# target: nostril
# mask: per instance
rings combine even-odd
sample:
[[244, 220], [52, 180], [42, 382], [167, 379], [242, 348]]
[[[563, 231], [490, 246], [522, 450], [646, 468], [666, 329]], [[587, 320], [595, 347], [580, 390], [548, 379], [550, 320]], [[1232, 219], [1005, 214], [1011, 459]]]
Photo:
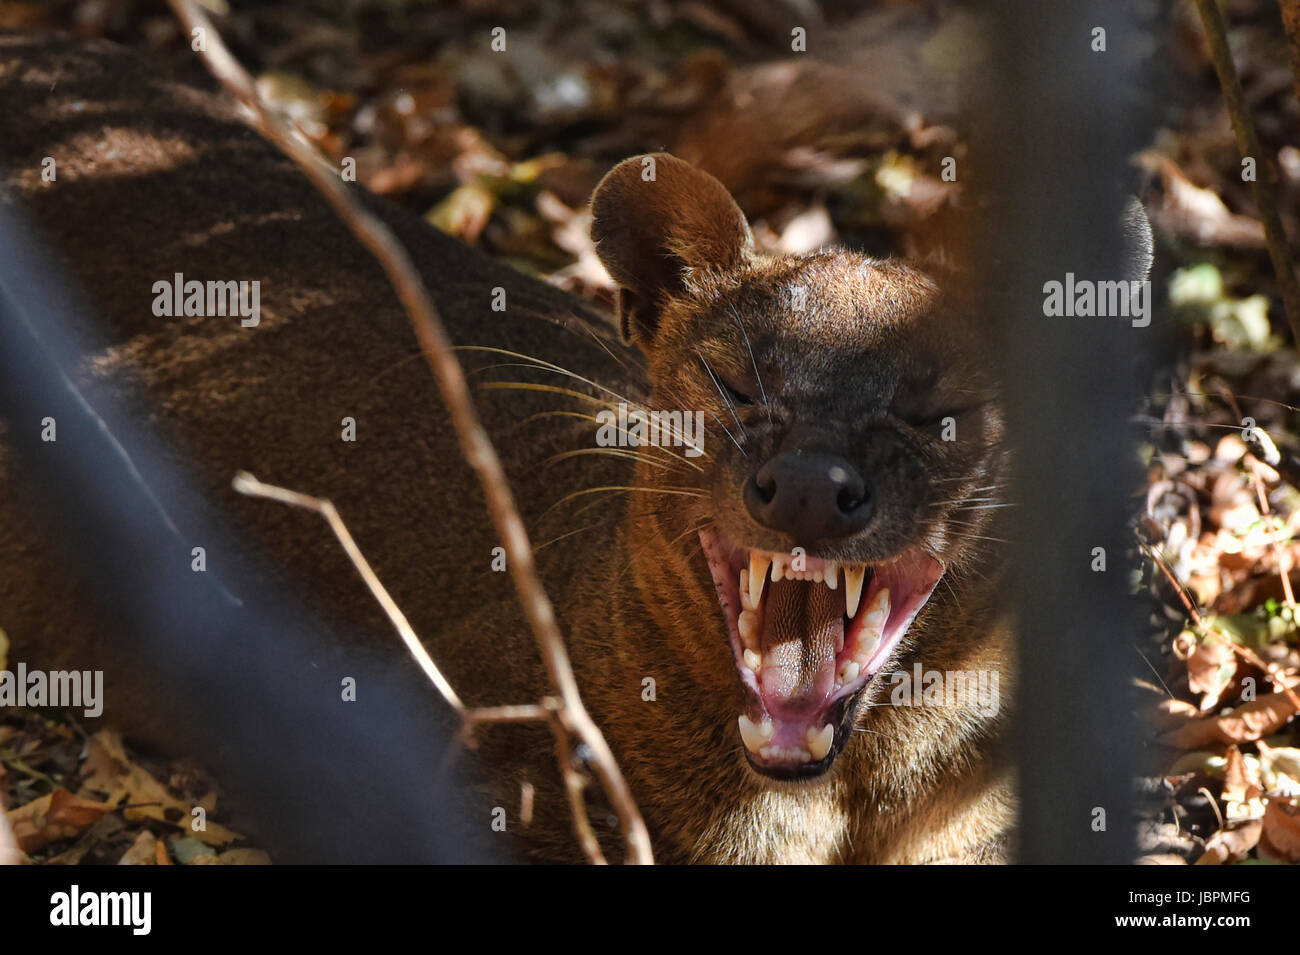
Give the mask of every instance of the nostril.
[[864, 483], [858, 475], [839, 465], [832, 465], [827, 473], [831, 486], [837, 489], [836, 502], [839, 511], [844, 514], [851, 514], [864, 504], [867, 496]]
[[870, 521], [873, 511], [872, 496], [860, 474], [843, 458], [823, 452], [798, 449], [779, 453], [760, 467], [744, 486], [744, 502], [751, 516], [763, 526], [784, 532], [801, 540], [823, 540], [844, 537], [859, 531]]

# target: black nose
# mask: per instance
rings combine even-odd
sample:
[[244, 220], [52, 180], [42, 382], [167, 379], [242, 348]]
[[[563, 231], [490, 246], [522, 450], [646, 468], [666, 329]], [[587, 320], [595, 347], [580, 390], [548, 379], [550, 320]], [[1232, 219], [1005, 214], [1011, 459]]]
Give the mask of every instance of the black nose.
[[779, 453], [765, 463], [755, 476], [746, 483], [744, 495], [747, 508], [758, 522], [769, 528], [787, 533], [797, 541], [808, 542], [849, 536], [861, 530], [869, 521], [873, 511], [872, 501], [863, 479], [847, 461], [833, 454], [796, 449]]

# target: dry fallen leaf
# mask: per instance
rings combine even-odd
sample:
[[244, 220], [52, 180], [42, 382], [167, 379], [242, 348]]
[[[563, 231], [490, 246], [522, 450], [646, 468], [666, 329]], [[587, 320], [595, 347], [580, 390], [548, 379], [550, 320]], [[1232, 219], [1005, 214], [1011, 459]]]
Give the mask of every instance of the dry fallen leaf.
[[30, 853], [58, 840], [75, 836], [115, 809], [114, 804], [87, 799], [75, 795], [62, 787], [51, 793], [8, 812], [8, 818], [18, 845], [23, 851]]
[[224, 845], [241, 838], [238, 834], [207, 819], [203, 831], [191, 831], [192, 804], [177, 798], [148, 772], [130, 760], [116, 731], [104, 730], [91, 737], [83, 767], [86, 777], [81, 791], [103, 793], [111, 805], [128, 804], [123, 811], [127, 820], [151, 819], [167, 823], [183, 830], [209, 845]]
[[1262, 828], [1261, 820], [1252, 820], [1233, 828], [1219, 830], [1207, 842], [1204, 854], [1196, 861], [1195, 865], [1218, 865], [1242, 861], [1259, 841]]
[[1177, 729], [1164, 733], [1159, 739], [1163, 744], [1183, 749], [1195, 749], [1214, 743], [1230, 744], [1253, 741], [1276, 732], [1285, 725], [1296, 712], [1296, 708], [1283, 693], [1274, 693], [1241, 705], [1220, 716], [1190, 721]]
[[134, 842], [118, 860], [117, 865], [152, 865], [157, 863], [158, 856], [157, 847], [161, 844], [153, 833], [147, 830], [138, 834]]
[[1224, 813], [1228, 823], [1236, 823], [1249, 819], [1259, 818], [1266, 811], [1260, 784], [1259, 759], [1253, 756], [1244, 757], [1235, 745], [1228, 748], [1221, 798], [1225, 805]]
[[1262, 819], [1262, 832], [1259, 840], [1260, 856], [1289, 863], [1300, 863], [1300, 808], [1295, 800], [1271, 799]]
[[1182, 727], [1192, 720], [1196, 720], [1200, 715], [1200, 711], [1193, 704], [1169, 696], [1143, 708], [1142, 713], [1144, 719], [1157, 730], [1170, 730]]
[[1217, 706], [1224, 691], [1231, 683], [1237, 669], [1237, 658], [1231, 646], [1218, 641], [1206, 640], [1196, 644], [1186, 659], [1189, 687], [1192, 691], [1203, 695], [1200, 707], [1202, 712], [1208, 712]]
[[1290, 796], [1300, 795], [1300, 748], [1292, 747], [1271, 747], [1262, 739], [1256, 742], [1260, 757], [1262, 782], [1270, 793], [1279, 792], [1283, 795]]

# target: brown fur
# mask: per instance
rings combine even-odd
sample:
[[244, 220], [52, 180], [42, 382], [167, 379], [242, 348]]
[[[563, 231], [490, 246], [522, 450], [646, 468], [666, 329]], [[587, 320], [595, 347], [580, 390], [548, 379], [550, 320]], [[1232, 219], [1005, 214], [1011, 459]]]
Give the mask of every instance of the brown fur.
[[[237, 497], [228, 487], [235, 469], [332, 499], [395, 597], [469, 704], [524, 702], [544, 693], [542, 672], [506, 576], [490, 569], [493, 534], [399, 306], [378, 269], [287, 162], [206, 96], [163, 82], [116, 49], [0, 36], [0, 159], [5, 179], [89, 293], [102, 318], [77, 379], [90, 395], [126, 396], [148, 412], [245, 540], [275, 559], [279, 586], [309, 591], [328, 613], [371, 634], [369, 645], [397, 651], [388, 626], [316, 517]], [[792, 260], [755, 257], [743, 216], [716, 181], [662, 154], [655, 183], [642, 181], [638, 159], [611, 172], [594, 200], [599, 251], [621, 285], [624, 325], [645, 356], [625, 348], [576, 300], [497, 265], [397, 212], [375, 205], [413, 251], [456, 342], [519, 351], [557, 364], [650, 408], [707, 408], [725, 422], [729, 414], [695, 351], [729, 381], [754, 377], [746, 339], [763, 355], [763, 386], [780, 419], [847, 442], [867, 418], [878, 426], [860, 446], [894, 505], [875, 536], [824, 556], [875, 561], [922, 540], [952, 567], [909, 635], [898, 663], [950, 670], [999, 669], [1004, 700], [1012, 696], [1007, 633], [994, 599], [999, 564], [989, 510], [958, 514], [956, 501], [1005, 480], [994, 388], [982, 378], [981, 336], [925, 276], [905, 266], [835, 251]], [[809, 783], [777, 783], [748, 769], [736, 730], [740, 692], [712, 582], [691, 529], [708, 519], [746, 530], [749, 545], [783, 549], [790, 543], [748, 522], [737, 493], [746, 463], [711, 424], [699, 470], [595, 454], [547, 463], [556, 453], [592, 447], [591, 422], [529, 416], [565, 409], [593, 414], [610, 397], [555, 374], [508, 367], [482, 371], [474, 379], [544, 383], [594, 394], [592, 401], [504, 388], [481, 391], [478, 409], [499, 448], [537, 544], [540, 566], [567, 637], [586, 702], [609, 739], [644, 813], [662, 862], [917, 862], [997, 860], [1014, 810], [1000, 747], [1001, 724], [962, 709], [871, 707], [827, 776]], [[105, 718], [182, 747], [148, 719], [155, 688], [104, 656], [76, 591], [40, 539], [19, 466], [0, 456], [2, 495], [0, 617], [20, 658], [41, 666], [105, 667], [110, 689]], [[474, 762], [487, 798], [473, 804], [487, 826], [491, 806], [506, 806], [521, 847], [538, 859], [578, 859], [547, 735], [534, 727], [489, 728]], [[263, 318], [256, 330], [223, 318], [159, 319], [150, 314], [151, 283], [180, 272], [197, 279], [261, 279]], [[940, 443], [916, 421], [957, 403], [962, 441]], [[513, 820], [521, 780], [537, 786], [536, 820], [526, 828]], [[630, 484], [638, 491], [585, 495], [549, 512], [556, 499], [585, 488]], [[808, 287], [809, 310], [796, 314], [784, 304], [792, 284]], [[607, 849], [618, 849], [600, 806], [592, 813]], [[338, 440], [343, 415], [357, 418], [357, 444]], [[469, 365], [482, 368], [515, 359], [466, 352]], [[40, 182], [39, 160], [57, 158], [58, 182]], [[491, 289], [507, 289], [507, 312], [490, 311]], [[756, 458], [780, 438], [775, 431], [750, 446]], [[246, 570], [226, 568], [226, 583], [238, 593]], [[655, 680], [655, 702], [641, 699], [644, 678]], [[759, 435], [763, 409], [742, 412]], [[684, 487], [697, 496], [654, 493]]]

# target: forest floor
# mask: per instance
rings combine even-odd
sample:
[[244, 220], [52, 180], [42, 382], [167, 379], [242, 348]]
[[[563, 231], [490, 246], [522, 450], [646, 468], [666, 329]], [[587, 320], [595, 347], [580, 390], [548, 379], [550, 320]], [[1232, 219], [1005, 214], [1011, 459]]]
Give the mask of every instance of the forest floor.
[[[953, 80], [967, 58], [973, 26], [958, 4], [848, 3], [809, 30], [833, 51], [824, 65], [791, 58], [787, 13], [803, 4], [594, 0], [555, 5], [465, 0], [433, 4], [359, 0], [349, 3], [232, 2], [218, 23], [236, 55], [257, 75], [261, 92], [333, 161], [354, 158], [358, 180], [454, 236], [607, 309], [613, 289], [589, 241], [588, 197], [605, 170], [625, 156], [666, 148], [711, 170], [738, 197], [762, 250], [800, 253], [839, 243], [877, 254], [930, 255], [966, 197], [939, 174], [940, 160], [965, 151]], [[1173, 863], [1300, 863], [1300, 697], [1300, 634], [1294, 570], [1300, 562], [1300, 376], [1253, 202], [1193, 4], [1179, 2], [1163, 40], [1177, 93], [1134, 167], [1134, 179], [1158, 234], [1154, 297], [1178, 357], [1150, 382], [1145, 407], [1133, 410], [1148, 439], [1140, 450], [1147, 483], [1134, 489], [1134, 588], [1151, 607], [1150, 628], [1133, 649], [1146, 661], [1135, 702], [1150, 726], [1139, 840], [1142, 861]], [[0, 720], [0, 788], [26, 853], [40, 862], [261, 862], [267, 857], [212, 821], [202, 833], [188, 825], [193, 805], [216, 817], [215, 789], [194, 766], [149, 762], [106, 731], [90, 736], [59, 714], [21, 713]], [[1232, 48], [1264, 149], [1279, 157], [1282, 216], [1291, 236], [1300, 235], [1300, 107], [1274, 2], [1231, 0], [1226, 5]], [[69, 30], [134, 46], [176, 75], [210, 85], [175, 23], [160, 6], [125, 0], [0, 1], [0, 28]], [[841, 80], [865, 62], [878, 78], [869, 91]], [[501, 26], [511, 56], [493, 53], [489, 38]]]

